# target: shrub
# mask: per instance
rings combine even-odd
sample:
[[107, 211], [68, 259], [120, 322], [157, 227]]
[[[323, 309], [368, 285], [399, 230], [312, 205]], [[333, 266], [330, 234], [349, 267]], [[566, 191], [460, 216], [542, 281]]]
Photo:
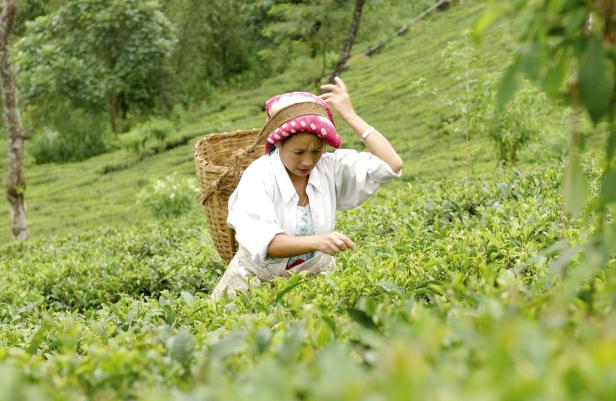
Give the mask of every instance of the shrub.
[[166, 218], [178, 216], [188, 211], [194, 203], [194, 198], [198, 190], [193, 178], [185, 177], [181, 178], [173, 174], [153, 182], [148, 186], [142, 189], [137, 196], [137, 204], [146, 209], [157, 218]]
[[508, 105], [506, 111], [494, 115], [489, 121], [486, 127], [487, 132], [490, 138], [495, 145], [498, 153], [498, 159], [505, 164], [514, 165], [518, 160], [518, 154], [527, 143], [539, 132], [539, 128], [534, 117], [533, 106], [527, 102], [517, 101]]
[[168, 136], [170, 132], [174, 129], [174, 124], [166, 119], [154, 118], [125, 134], [120, 138], [121, 146], [129, 151], [134, 153], [141, 158], [145, 156], [148, 148], [148, 144], [155, 143], [160, 146]]
[[107, 150], [106, 138], [107, 134], [105, 117], [101, 115], [93, 115], [77, 110], [66, 109], [57, 113], [55, 117], [50, 118], [49, 122], [34, 130], [33, 140], [28, 147], [29, 151], [37, 164], [52, 162], [63, 163], [83, 160], [102, 153]]

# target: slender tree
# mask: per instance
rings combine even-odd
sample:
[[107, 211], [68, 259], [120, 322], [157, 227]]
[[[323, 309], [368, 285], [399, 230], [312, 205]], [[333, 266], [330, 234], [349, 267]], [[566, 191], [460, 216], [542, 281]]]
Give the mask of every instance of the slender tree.
[[344, 42], [340, 56], [333, 70], [328, 79], [328, 81], [333, 82], [334, 78], [339, 75], [348, 60], [360, 25], [362, 12], [365, 0], [356, 0], [353, 15], [348, 34]]
[[3, 0], [3, 7], [0, 16], [0, 74], [4, 112], [4, 121], [8, 136], [8, 175], [6, 196], [10, 204], [11, 228], [13, 237], [18, 240], [27, 239], [29, 235], [26, 216], [25, 192], [26, 186], [24, 171], [24, 145], [26, 137], [26, 132], [22, 124], [18, 103], [15, 75], [11, 67], [8, 42], [10, 33], [15, 20], [16, 8], [16, 0]]

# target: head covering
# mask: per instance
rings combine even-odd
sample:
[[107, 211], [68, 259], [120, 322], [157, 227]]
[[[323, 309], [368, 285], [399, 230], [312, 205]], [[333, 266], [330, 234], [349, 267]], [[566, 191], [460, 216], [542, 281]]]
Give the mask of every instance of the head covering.
[[335, 148], [339, 147], [342, 142], [340, 136], [337, 134], [332, 112], [328, 104], [318, 96], [305, 92], [290, 92], [273, 97], [265, 103], [268, 122], [263, 129], [269, 131], [266, 144], [266, 152], [270, 152], [271, 147], [288, 137], [300, 132], [309, 132], [315, 134], [327, 144]]

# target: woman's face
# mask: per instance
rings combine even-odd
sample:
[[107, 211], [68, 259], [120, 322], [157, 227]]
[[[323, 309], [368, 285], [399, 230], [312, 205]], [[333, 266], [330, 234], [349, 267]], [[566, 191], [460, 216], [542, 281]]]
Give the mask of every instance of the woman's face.
[[280, 157], [283, 164], [288, 171], [292, 180], [294, 177], [307, 177], [320, 159], [325, 150], [324, 142], [314, 134], [310, 133], [299, 133], [290, 137], [279, 146]]

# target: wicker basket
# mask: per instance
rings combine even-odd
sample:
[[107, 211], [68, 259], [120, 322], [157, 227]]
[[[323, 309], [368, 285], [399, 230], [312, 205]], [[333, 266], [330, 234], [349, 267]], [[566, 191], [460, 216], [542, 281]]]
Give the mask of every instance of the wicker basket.
[[237, 186], [241, 176], [246, 167], [264, 153], [264, 147], [260, 146], [266, 137], [259, 137], [261, 129], [251, 129], [219, 134], [212, 134], [197, 142], [194, 149], [194, 156], [197, 176], [201, 190], [200, 199], [203, 205], [211, 234], [218, 252], [228, 264], [238, 249], [234, 230], [227, 225], [228, 206], [228, 199]]

